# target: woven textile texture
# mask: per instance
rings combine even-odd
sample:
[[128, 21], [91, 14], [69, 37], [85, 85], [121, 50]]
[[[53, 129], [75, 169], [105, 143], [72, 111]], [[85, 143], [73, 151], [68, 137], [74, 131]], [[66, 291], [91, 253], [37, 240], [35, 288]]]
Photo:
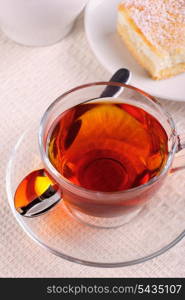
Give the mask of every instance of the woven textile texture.
[[[1, 124], [0, 128], [1, 146], [0, 183], [1, 188], [0, 207], [0, 277], [125, 277], [185, 277], [185, 238], [174, 247], [164, 254], [154, 259], [138, 265], [122, 268], [108, 269], [89, 267], [72, 263], [51, 254], [33, 242], [23, 231], [14, 218], [8, 204], [5, 188], [5, 177], [6, 165], [10, 155], [11, 148], [23, 130], [29, 127], [35, 118], [40, 118], [47, 107], [53, 100], [65, 91], [73, 87], [84, 83], [109, 79], [111, 75], [100, 65], [90, 49], [84, 33], [83, 15], [78, 20], [72, 33], [58, 44], [49, 47], [39, 48], [23, 47], [11, 41], [0, 31], [0, 63], [1, 67], [0, 76], [0, 116]], [[180, 133], [185, 131], [185, 103], [170, 102], [166, 101], [163, 104], [173, 116], [177, 124]]]

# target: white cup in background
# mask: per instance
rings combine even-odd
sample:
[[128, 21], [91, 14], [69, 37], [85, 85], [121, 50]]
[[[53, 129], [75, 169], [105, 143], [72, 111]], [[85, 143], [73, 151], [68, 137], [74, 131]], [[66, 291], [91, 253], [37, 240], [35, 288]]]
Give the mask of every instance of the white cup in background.
[[73, 25], [76, 18], [83, 9], [86, 4], [89, 0], [0, 0], [0, 27], [4, 33], [8, 36], [13, 40], [21, 44], [33, 46], [44, 46], [56, 43], [58, 41], [67, 35], [71, 30]]

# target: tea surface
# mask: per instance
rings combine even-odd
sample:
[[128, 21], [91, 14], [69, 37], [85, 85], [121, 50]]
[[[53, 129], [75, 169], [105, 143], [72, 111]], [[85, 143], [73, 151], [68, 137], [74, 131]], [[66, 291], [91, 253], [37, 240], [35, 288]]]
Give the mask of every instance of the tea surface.
[[132, 105], [120, 103], [105, 102], [91, 103], [81, 104], [70, 109], [61, 114], [58, 118], [48, 134], [47, 149], [49, 158], [54, 167], [66, 178], [73, 183], [87, 189], [106, 192], [111, 192], [129, 189], [138, 186], [147, 182], [161, 171], [166, 161], [168, 153], [168, 138], [164, 129], [158, 121], [151, 115], [142, 109]]

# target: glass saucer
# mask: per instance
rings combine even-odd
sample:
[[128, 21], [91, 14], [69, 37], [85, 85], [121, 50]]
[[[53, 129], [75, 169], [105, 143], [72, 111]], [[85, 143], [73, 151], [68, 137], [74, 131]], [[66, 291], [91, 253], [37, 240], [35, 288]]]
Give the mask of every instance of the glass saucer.
[[53, 253], [67, 260], [86, 265], [97, 267], [121, 267], [140, 263], [153, 258], [163, 253], [172, 247], [185, 236], [185, 219], [184, 215], [185, 207], [185, 203], [184, 199], [185, 189], [184, 172], [180, 171], [173, 175], [169, 175], [164, 185], [160, 190], [138, 215], [137, 215], [129, 222], [120, 227], [111, 229], [105, 229], [87, 226], [75, 219], [61, 201], [52, 209], [47, 213], [34, 218], [27, 218], [20, 215], [15, 211], [13, 199], [15, 190], [20, 181], [30, 172], [43, 167], [41, 162], [37, 139], [38, 124], [35, 123], [30, 129], [22, 133], [12, 151], [6, 172], [6, 186], [10, 207], [17, 221], [29, 236], [35, 241]]

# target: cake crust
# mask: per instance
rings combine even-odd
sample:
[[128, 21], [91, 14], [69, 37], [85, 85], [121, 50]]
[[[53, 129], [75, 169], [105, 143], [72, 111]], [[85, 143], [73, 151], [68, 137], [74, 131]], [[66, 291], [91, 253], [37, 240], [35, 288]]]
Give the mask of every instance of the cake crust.
[[[153, 79], [162, 79], [170, 77], [185, 71], [185, 0], [123, 0], [118, 8], [118, 14], [117, 31], [121, 36], [129, 50], [136, 59], [149, 73]], [[136, 42], [133, 37], [135, 33], [135, 38]]]

